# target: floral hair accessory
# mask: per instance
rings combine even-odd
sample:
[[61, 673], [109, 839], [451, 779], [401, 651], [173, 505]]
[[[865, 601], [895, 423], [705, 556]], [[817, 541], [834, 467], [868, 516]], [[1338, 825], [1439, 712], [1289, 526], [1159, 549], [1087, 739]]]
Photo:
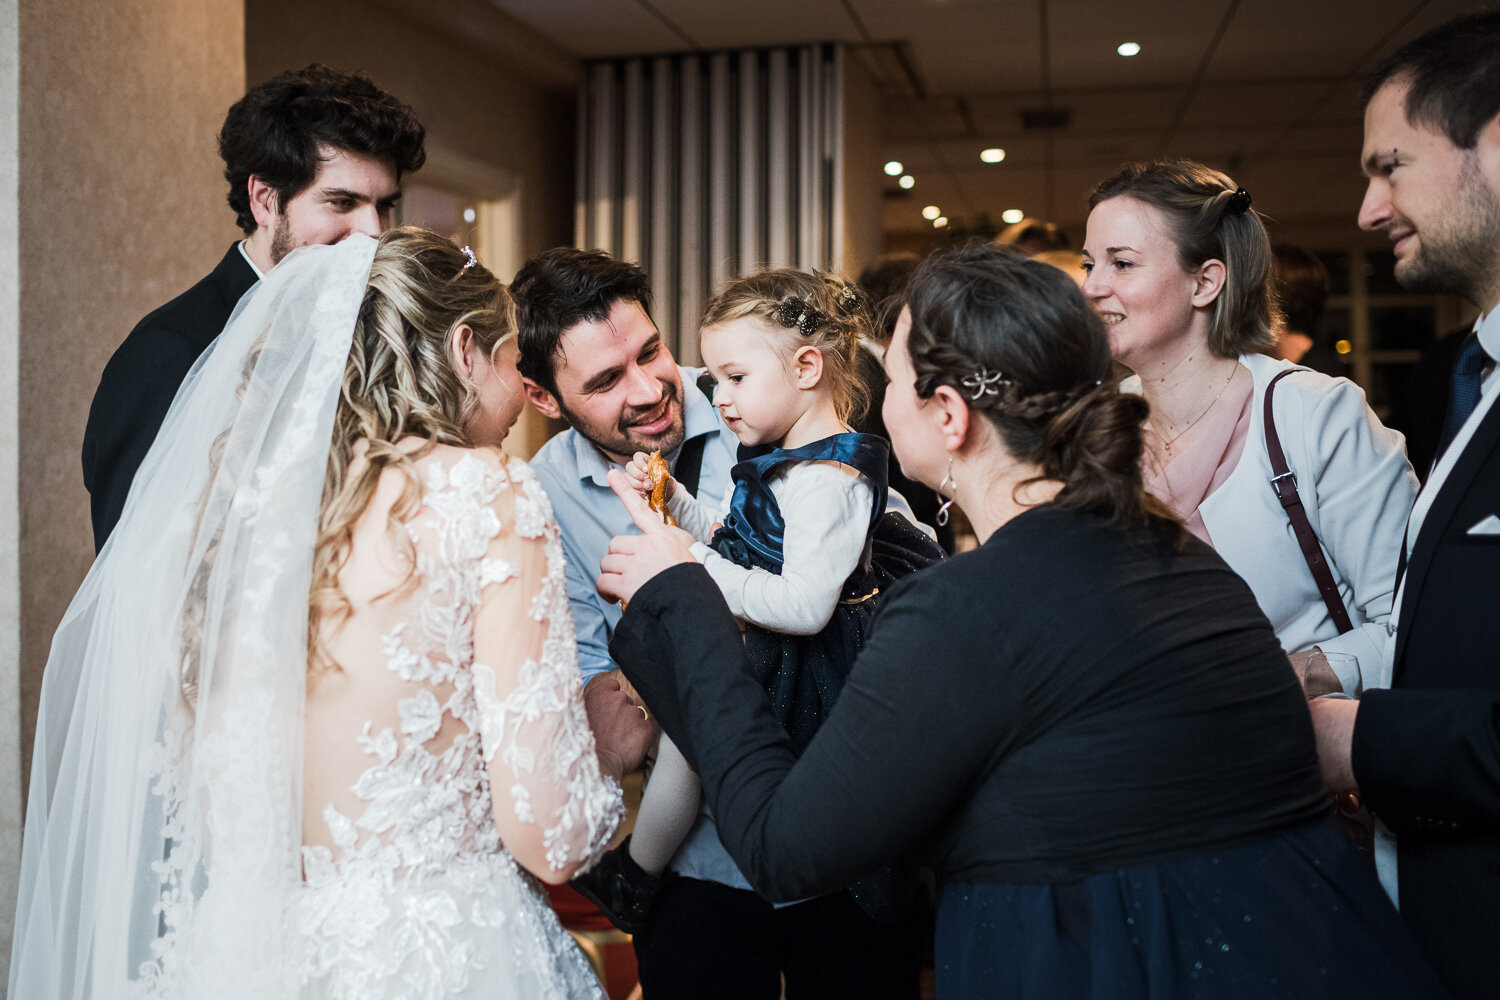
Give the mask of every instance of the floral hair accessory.
[[822, 315], [798, 296], [789, 295], [778, 305], [775, 316], [779, 324], [787, 328], [796, 328], [804, 336], [810, 336], [815, 333], [823, 319]]
[[977, 401], [987, 395], [999, 395], [1000, 387], [1013, 384], [1009, 379], [1005, 378], [1002, 372], [989, 373], [984, 367], [977, 372], [966, 376], [961, 381], [962, 388], [971, 391], [971, 400]]
[[465, 271], [478, 264], [477, 258], [471, 247], [466, 245], [460, 249], [467, 260], [460, 272]]
[[852, 283], [844, 283], [838, 292], [836, 298], [839, 311], [842, 315], [847, 317], [855, 314], [866, 303], [866, 296], [860, 288]]
[[1252, 203], [1251, 195], [1242, 187], [1236, 189], [1230, 197], [1229, 202], [1229, 208], [1238, 214], [1242, 214], [1248, 210]]

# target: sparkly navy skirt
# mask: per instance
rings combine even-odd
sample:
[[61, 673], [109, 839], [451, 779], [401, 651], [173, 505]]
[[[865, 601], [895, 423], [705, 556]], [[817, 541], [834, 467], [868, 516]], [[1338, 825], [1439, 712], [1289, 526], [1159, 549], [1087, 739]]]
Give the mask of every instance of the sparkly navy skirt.
[[941, 889], [935, 945], [938, 1000], [1017, 998], [1128, 1000], [1139, 998], [1328, 998], [1411, 1000], [1446, 996], [1376, 879], [1372, 867], [1331, 820], [1302, 826], [1273, 838], [1163, 862], [1118, 868], [1073, 884], [949, 883]]

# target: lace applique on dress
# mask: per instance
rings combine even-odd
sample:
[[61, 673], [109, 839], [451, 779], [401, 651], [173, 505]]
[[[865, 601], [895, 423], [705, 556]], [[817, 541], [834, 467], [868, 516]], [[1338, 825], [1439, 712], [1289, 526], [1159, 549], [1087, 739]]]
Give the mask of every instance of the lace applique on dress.
[[[381, 638], [387, 668], [417, 689], [398, 703], [398, 725], [365, 724], [358, 740], [371, 765], [351, 786], [364, 811], [347, 816], [330, 804], [322, 812], [334, 845], [303, 848], [305, 886], [295, 912], [297, 936], [305, 943], [302, 965], [304, 995], [335, 997], [569, 997], [598, 995], [598, 983], [534, 882], [503, 848], [496, 826], [487, 764], [497, 757], [515, 781], [500, 792], [523, 822], [542, 827], [548, 862], [556, 869], [603, 853], [623, 811], [619, 785], [601, 774], [583, 707], [559, 538], [546, 498], [526, 464], [510, 459], [504, 469], [467, 453], [448, 468], [435, 459], [424, 469], [423, 506], [406, 526], [416, 552], [416, 588], [400, 621]], [[525, 599], [532, 621], [547, 623], [540, 657], [527, 658], [511, 691], [498, 691], [495, 670], [474, 660], [474, 620], [487, 587], [511, 600]], [[509, 594], [520, 568], [486, 553], [502, 531], [544, 541], [547, 570], [535, 595]], [[514, 523], [502, 524], [495, 503], [509, 490]]]

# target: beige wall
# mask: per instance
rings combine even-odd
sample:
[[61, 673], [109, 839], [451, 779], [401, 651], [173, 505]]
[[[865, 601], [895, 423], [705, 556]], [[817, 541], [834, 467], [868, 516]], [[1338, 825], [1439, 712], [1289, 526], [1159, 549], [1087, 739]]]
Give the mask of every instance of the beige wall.
[[[0, 678], [18, 678], [22, 764], [28, 761], [41, 676], [53, 630], [92, 560], [92, 539], [79, 452], [88, 409], [102, 366], [138, 318], [199, 279], [216, 263], [235, 232], [224, 199], [214, 138], [226, 108], [244, 87], [242, 8], [238, 0], [6, 0], [0, 32], [6, 54], [0, 61], [0, 130], [14, 129], [15, 152], [8, 157], [0, 139], [0, 188], [14, 190], [15, 201], [0, 204], [0, 269], [5, 275], [0, 363], [7, 381], [0, 383], [0, 532], [0, 633], [8, 645], [18, 631], [19, 670], [10, 674], [0, 652]], [[0, 927], [8, 937], [13, 893], [0, 889]], [[16, 731], [10, 689], [0, 701], [6, 732]], [[5, 605], [18, 594], [19, 629]], [[16, 517], [8, 517], [8, 504], [18, 495]], [[2, 764], [9, 773], [15, 762], [8, 751]], [[9, 961], [8, 939], [0, 961]]]
[[[93, 557], [87, 497], [81, 482], [80, 447], [89, 404], [107, 358], [141, 316], [194, 283], [214, 266], [237, 231], [227, 207], [214, 139], [226, 109], [244, 87], [242, 15], [238, 0], [79, 0], [64, 5], [25, 0], [20, 5], [19, 195], [20, 277], [19, 388], [23, 702], [33, 707], [52, 631]], [[29, 746], [33, 710], [26, 712], [24, 733]]]
[[[284, 71], [318, 61], [337, 69], [366, 72], [380, 85], [413, 106], [427, 129], [429, 146], [519, 177], [521, 197], [521, 250], [524, 257], [570, 240], [572, 227], [577, 64], [513, 23], [484, 0], [437, 0], [441, 4], [466, 11], [464, 40], [440, 20], [442, 13], [421, 14], [420, 5], [385, 0], [245, 0], [247, 81], [251, 86]], [[520, 45], [532, 52], [530, 60], [510, 55]], [[551, 56], [548, 64], [536, 53]]]
[[7, 982], [12, 933], [12, 910], [18, 876], [22, 802], [21, 755], [19, 529], [18, 351], [19, 329], [19, 233], [17, 228], [19, 75], [18, 0], [0, 0], [0, 984]]

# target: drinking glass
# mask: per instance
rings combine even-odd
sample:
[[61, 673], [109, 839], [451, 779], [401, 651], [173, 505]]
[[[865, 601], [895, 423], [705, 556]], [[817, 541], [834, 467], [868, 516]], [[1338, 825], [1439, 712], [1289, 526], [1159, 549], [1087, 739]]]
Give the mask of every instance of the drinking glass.
[[[1354, 654], [1339, 652], [1327, 652], [1315, 647], [1293, 653], [1289, 656], [1309, 699], [1324, 698], [1356, 699], [1363, 693], [1363, 681], [1358, 659]], [[1347, 691], [1341, 678], [1349, 678], [1351, 682]]]

